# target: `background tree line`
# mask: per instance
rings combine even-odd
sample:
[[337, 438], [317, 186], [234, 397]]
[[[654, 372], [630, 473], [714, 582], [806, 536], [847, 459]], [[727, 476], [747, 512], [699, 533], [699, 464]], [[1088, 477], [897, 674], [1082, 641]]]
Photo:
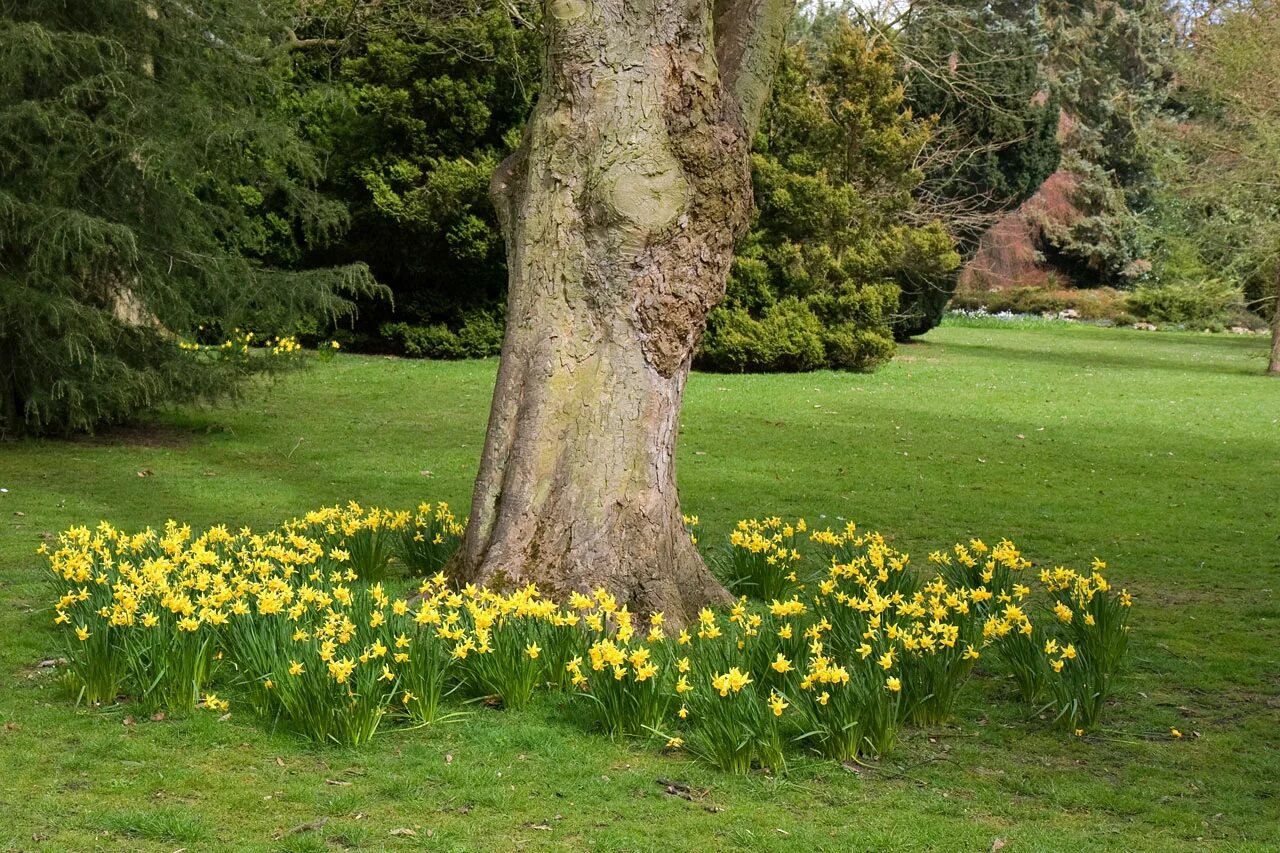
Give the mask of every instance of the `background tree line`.
[[[0, 0], [0, 426], [6, 434], [89, 429], [159, 403], [221, 395], [274, 361], [184, 349], [178, 343], [220, 345], [238, 328], [315, 340], [334, 334], [354, 349], [446, 358], [494, 355], [501, 345], [507, 270], [487, 184], [495, 166], [514, 147], [539, 85], [541, 38], [538, 4], [474, 0], [106, 0], [89, 5], [45, 0]], [[1274, 1], [1164, 3], [1151, 0], [919, 0], [896, 3], [808, 3], [794, 21], [752, 157], [757, 216], [734, 264], [727, 299], [712, 315], [697, 364], [715, 370], [869, 369], [892, 356], [896, 342], [936, 325], [959, 282], [984, 294], [1009, 287], [989, 271], [1013, 250], [1056, 287], [1123, 290], [1127, 309], [1172, 322], [1219, 322], [1273, 315], [1278, 263], [1274, 80], [1280, 50]]]

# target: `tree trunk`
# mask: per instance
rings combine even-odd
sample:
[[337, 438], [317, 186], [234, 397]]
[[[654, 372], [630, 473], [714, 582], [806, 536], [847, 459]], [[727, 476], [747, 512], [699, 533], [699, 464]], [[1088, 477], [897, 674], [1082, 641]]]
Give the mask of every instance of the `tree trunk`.
[[503, 587], [534, 582], [553, 594], [604, 586], [637, 611], [661, 610], [679, 625], [707, 603], [728, 601], [728, 594], [708, 572], [684, 528], [676, 490], [674, 456], [685, 380], [709, 311], [722, 298], [735, 241], [750, 223], [751, 195], [748, 143], [767, 90], [790, 8], [777, 0], [734, 0], [713, 11], [708, 0], [548, 0], [547, 57], [541, 93], [519, 149], [497, 171], [491, 187], [507, 243], [510, 275], [507, 326], [488, 429], [465, 541], [451, 568], [463, 580]]
[[1268, 370], [1268, 375], [1280, 375], [1280, 290], [1278, 290], [1271, 326], [1271, 349]]

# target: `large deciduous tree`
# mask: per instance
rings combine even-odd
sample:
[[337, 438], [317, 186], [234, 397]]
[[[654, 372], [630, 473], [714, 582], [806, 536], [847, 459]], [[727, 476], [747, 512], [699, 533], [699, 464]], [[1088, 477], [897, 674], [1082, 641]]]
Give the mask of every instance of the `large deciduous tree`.
[[[1059, 150], [1055, 136], [1059, 111], [1040, 66], [1045, 48], [1038, 1], [1023, 0], [915, 0], [904, 13], [899, 42], [906, 59], [908, 101], [919, 114], [934, 117], [940, 129], [928, 157], [921, 157], [925, 180], [917, 195], [947, 223], [961, 255], [969, 259], [977, 250], [981, 236], [1006, 212], [1012, 210], [1033, 194], [1058, 166]], [[904, 281], [896, 332], [901, 339], [923, 334], [938, 324], [957, 285], [959, 275], [944, 269], [941, 274], [911, 276]]]
[[703, 563], [684, 528], [676, 490], [674, 459], [680, 409], [688, 371], [709, 312], [722, 298], [735, 242], [749, 226], [751, 203], [749, 144], [766, 97], [791, 8], [788, 0], [551, 0], [545, 4], [545, 62], [540, 94], [519, 149], [498, 168], [491, 185], [508, 249], [509, 287], [506, 335], [468, 529], [452, 569], [465, 580], [504, 586], [534, 581], [557, 592], [603, 585], [636, 610], [662, 610], [674, 623], [686, 620], [700, 607], [729, 597]]
[[1280, 103], [1275, 95], [1280, 88], [1280, 69], [1275, 60], [1280, 51], [1280, 3], [1275, 0], [1240, 0], [1204, 11], [1192, 35], [1192, 48], [1185, 51], [1184, 80], [1199, 104], [1200, 120], [1182, 125], [1182, 159], [1177, 175], [1182, 193], [1200, 214], [1197, 235], [1203, 253], [1221, 274], [1242, 283], [1255, 306], [1271, 315], [1272, 344], [1267, 373], [1280, 376]]

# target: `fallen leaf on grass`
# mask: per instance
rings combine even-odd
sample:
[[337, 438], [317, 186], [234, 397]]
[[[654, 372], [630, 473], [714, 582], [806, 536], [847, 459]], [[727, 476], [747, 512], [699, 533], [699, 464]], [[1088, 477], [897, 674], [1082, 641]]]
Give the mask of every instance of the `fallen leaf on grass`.
[[444, 757], [446, 765], [450, 765], [453, 763], [454, 757], [452, 753], [446, 753]]
[[153, 476], [154, 473], [152, 469], [147, 468], [137, 471], [137, 476], [141, 478], [145, 478]]
[[390, 835], [395, 836], [416, 837], [417, 833], [414, 829], [401, 827], [403, 828], [396, 828], [389, 831]]
[[166, 719], [166, 714], [162, 711], [158, 711], [150, 717], [151, 721], [156, 722], [162, 721]]
[[129, 727], [136, 725], [136, 719], [132, 716], [127, 716], [123, 719], [122, 723], [124, 726]]
[[532, 829], [544, 831], [551, 831], [552, 829], [551, 825], [545, 822], [536, 824], [527, 825]]
[[285, 767], [285, 763], [281, 757], [277, 756], [275, 760], [278, 766]]
[[332, 779], [326, 779], [324, 784], [335, 786], [349, 786], [353, 784], [348, 781]]
[[994, 853], [1004, 848], [1006, 844], [1005, 840], [1000, 838], [996, 838], [993, 842], [991, 848], [992, 853]]

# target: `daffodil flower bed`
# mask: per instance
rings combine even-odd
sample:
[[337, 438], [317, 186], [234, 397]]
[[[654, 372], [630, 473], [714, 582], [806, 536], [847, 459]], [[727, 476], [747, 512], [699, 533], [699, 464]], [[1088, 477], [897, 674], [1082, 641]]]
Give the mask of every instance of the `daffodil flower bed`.
[[1024, 699], [1072, 732], [1096, 727], [1126, 652], [1130, 595], [1113, 590], [1097, 560], [1086, 574], [1060, 567], [1037, 572], [1008, 540], [991, 547], [976, 539], [930, 555], [924, 571], [875, 532], [812, 530], [803, 521], [747, 520], [734, 531], [719, 569], [746, 579], [737, 588], [775, 593], [763, 601], [742, 596], [729, 611], [703, 610], [686, 630], [668, 630], [663, 613], [635, 614], [606, 590], [572, 592], [564, 600], [546, 596], [533, 586], [511, 591], [452, 586], [441, 570], [464, 530], [445, 504], [425, 504], [410, 512], [351, 505], [318, 509], [266, 533], [214, 527], [200, 533], [171, 521], [162, 530], [128, 534], [107, 524], [66, 530], [47, 554], [56, 586], [53, 623], [62, 631], [71, 683], [88, 703], [109, 703], [121, 696], [172, 713], [229, 707], [213, 688], [242, 701], [271, 725], [284, 725], [315, 741], [354, 745], [369, 741], [386, 723], [425, 724], [438, 719], [445, 696], [498, 697], [505, 708], [522, 708], [546, 688], [575, 694], [596, 728], [612, 735], [652, 737], [734, 773], [761, 766], [779, 773], [796, 748], [839, 760], [890, 752], [903, 725], [937, 725], [952, 719], [956, 698], [976, 664], [1012, 677]]

